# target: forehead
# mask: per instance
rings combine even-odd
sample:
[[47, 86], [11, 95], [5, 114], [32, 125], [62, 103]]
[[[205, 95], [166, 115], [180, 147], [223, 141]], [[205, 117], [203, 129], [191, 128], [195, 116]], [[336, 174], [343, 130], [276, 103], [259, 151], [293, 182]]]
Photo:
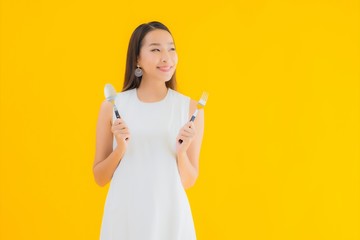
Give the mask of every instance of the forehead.
[[143, 44], [144, 46], [148, 46], [153, 43], [158, 43], [164, 45], [166, 45], [173, 42], [173, 39], [171, 35], [168, 31], [159, 29], [155, 29], [157, 30], [153, 30], [147, 33], [143, 40]]

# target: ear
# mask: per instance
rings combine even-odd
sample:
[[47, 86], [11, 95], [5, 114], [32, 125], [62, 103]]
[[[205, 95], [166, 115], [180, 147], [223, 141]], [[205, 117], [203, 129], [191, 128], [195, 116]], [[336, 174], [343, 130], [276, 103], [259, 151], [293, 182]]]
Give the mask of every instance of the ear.
[[139, 56], [137, 58], [136, 64], [140, 66], [141, 68], [141, 60]]

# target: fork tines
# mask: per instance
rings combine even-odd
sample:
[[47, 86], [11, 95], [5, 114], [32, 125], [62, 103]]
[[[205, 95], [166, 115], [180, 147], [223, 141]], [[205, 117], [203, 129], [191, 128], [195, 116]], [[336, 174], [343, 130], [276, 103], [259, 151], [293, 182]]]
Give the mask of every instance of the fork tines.
[[208, 97], [208, 93], [207, 92], [203, 92], [201, 97], [198, 103], [203, 107], [204, 107], [207, 101]]

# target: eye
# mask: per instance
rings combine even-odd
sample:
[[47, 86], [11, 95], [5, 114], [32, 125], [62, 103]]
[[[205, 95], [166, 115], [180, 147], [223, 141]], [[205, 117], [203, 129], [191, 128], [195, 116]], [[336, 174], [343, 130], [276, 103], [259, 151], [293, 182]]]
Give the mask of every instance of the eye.
[[152, 49], [151, 51], [153, 52], [157, 51], [161, 51], [158, 49]]
[[174, 48], [169, 49], [172, 51], [173, 51], [177, 50]]

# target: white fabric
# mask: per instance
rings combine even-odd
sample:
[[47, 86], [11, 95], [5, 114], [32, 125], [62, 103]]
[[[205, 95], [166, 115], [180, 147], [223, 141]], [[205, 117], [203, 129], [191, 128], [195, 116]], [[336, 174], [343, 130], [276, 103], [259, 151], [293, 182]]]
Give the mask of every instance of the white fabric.
[[[105, 204], [100, 236], [100, 240], [196, 240], [196, 235], [191, 210], [186, 193], [182, 185], [176, 162], [176, 138], [180, 129], [189, 119], [189, 110], [190, 98], [173, 90], [169, 89], [165, 98], [157, 102], [149, 103], [141, 102], [138, 97], [136, 88], [124, 92], [118, 93], [115, 102], [121, 116], [128, 126], [131, 135], [126, 152], [114, 173], [109, 189]], [[113, 147], [117, 147], [115, 137]]]

